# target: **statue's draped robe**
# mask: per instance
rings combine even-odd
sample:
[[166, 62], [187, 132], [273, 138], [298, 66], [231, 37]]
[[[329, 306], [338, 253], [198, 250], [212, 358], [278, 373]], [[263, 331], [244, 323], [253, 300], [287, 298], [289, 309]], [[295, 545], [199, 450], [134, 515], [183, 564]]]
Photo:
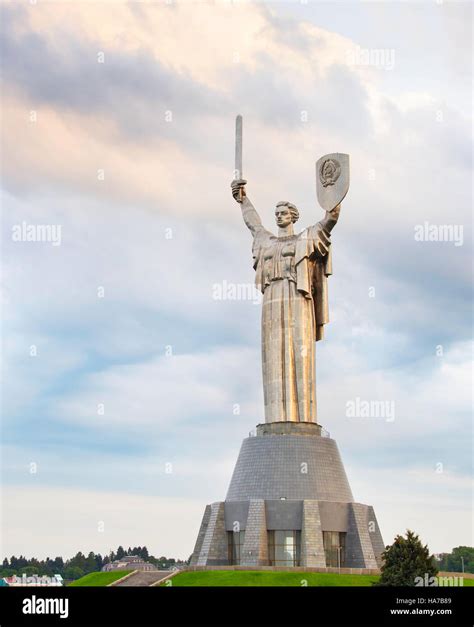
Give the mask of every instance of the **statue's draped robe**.
[[265, 422], [284, 421], [297, 421], [316, 422], [315, 359], [315, 342], [323, 338], [324, 326], [328, 321], [327, 277], [332, 273], [331, 262], [330, 233], [322, 221], [293, 236], [277, 237], [263, 227], [259, 217], [249, 200], [245, 198], [242, 205], [244, 219], [254, 238], [252, 249], [256, 274], [256, 285], [263, 293], [262, 326], [262, 361], [265, 415]]

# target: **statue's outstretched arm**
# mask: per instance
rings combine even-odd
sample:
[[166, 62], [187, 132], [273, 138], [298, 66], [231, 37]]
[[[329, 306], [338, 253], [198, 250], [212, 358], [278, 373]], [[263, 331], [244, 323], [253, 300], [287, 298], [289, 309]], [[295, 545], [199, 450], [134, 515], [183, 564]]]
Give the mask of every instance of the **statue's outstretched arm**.
[[341, 204], [340, 204], [330, 211], [326, 211], [326, 216], [319, 222], [324, 228], [326, 230], [330, 233], [338, 221], [340, 212]]
[[235, 200], [241, 205], [242, 215], [245, 223], [254, 237], [263, 227], [260, 217], [252, 204], [246, 195], [245, 188], [246, 181], [242, 179], [232, 181], [231, 188], [232, 186], [232, 194]]
[[263, 227], [260, 217], [252, 204], [249, 199], [245, 196], [242, 200], [241, 204], [242, 216], [246, 225], [254, 237]]

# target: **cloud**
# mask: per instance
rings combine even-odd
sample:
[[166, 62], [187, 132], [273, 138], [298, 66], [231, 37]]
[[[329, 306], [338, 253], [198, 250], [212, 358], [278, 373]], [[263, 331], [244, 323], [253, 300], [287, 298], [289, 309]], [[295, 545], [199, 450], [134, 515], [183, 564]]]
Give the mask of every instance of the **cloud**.
[[472, 529], [471, 476], [445, 472], [436, 472], [436, 468], [419, 468], [415, 464], [403, 469], [393, 465], [381, 469], [376, 473], [368, 473], [361, 464], [348, 466], [345, 470], [350, 472], [352, 490], [356, 501], [373, 504], [385, 544], [391, 544], [396, 535], [405, 533], [406, 529], [410, 529], [419, 534], [423, 543], [427, 543], [431, 553], [449, 552], [456, 546], [464, 545], [471, 546], [473, 542]]
[[[288, 197], [300, 207], [301, 227], [318, 221], [323, 213], [316, 207], [314, 162], [322, 154], [339, 150], [351, 154], [351, 188], [334, 235], [334, 275], [330, 281], [330, 325], [316, 352], [320, 419], [339, 443], [356, 494], [374, 506], [389, 536], [411, 523], [439, 549], [451, 548], [432, 508], [444, 502], [457, 514], [451, 537], [465, 538], [465, 494], [452, 490], [457, 478], [463, 487], [470, 463], [469, 422], [470, 329], [467, 322], [471, 279], [469, 254], [470, 150], [465, 91], [466, 61], [465, 10], [443, 7], [403, 8], [403, 19], [386, 6], [357, 8], [355, 20], [332, 7], [269, 7], [236, 3], [151, 5], [134, 3], [111, 8], [105, 5], [5, 6], [3, 132], [5, 160], [2, 201], [8, 211], [4, 236], [6, 362], [4, 435], [9, 448], [6, 485], [21, 484], [24, 491], [7, 527], [12, 546], [27, 552], [26, 531], [17, 514], [29, 520], [42, 513], [41, 494], [48, 504], [74, 485], [73, 515], [80, 506], [101, 502], [114, 513], [117, 486], [127, 485], [118, 517], [131, 506], [111, 545], [125, 542], [137, 508], [154, 514], [153, 494], [161, 517], [169, 516], [164, 553], [180, 552], [172, 522], [192, 505], [189, 494], [203, 497], [186, 532], [190, 552], [205, 501], [222, 498], [241, 440], [263, 417], [259, 347], [259, 308], [250, 301], [218, 301], [211, 296], [214, 283], [252, 284], [251, 241], [228, 190], [233, 168], [234, 114], [244, 114], [244, 167], [249, 193], [267, 227], [272, 227], [274, 201]], [[62, 225], [62, 246], [11, 241], [11, 227], [22, 222]], [[346, 419], [346, 401], [356, 398], [395, 401], [395, 421]], [[348, 63], [348, 51], [377, 42], [396, 51], [394, 71]], [[456, 248], [452, 242], [416, 242], [413, 227], [424, 222], [464, 226], [465, 245]], [[95, 527], [83, 512], [75, 534], [61, 539], [64, 554], [76, 551], [74, 536], [96, 542]], [[24, 474], [31, 460], [40, 459], [39, 485], [28, 514], [29, 480]], [[45, 547], [55, 545], [46, 524], [37, 533]], [[174, 478], [163, 476], [163, 463], [174, 463]], [[449, 93], [439, 90], [440, 76], [449, 76]], [[432, 477], [436, 463], [443, 463], [444, 477]], [[27, 355], [32, 343], [40, 347], [37, 359]], [[170, 502], [173, 494], [183, 500], [181, 509]], [[400, 517], [392, 516], [391, 494]], [[151, 538], [147, 524], [139, 533]], [[429, 58], [436, 51], [436, 72]]]
[[[146, 497], [127, 492], [110, 494], [95, 490], [13, 487], [3, 490], [4, 510], [3, 525], [7, 532], [3, 534], [2, 555], [25, 555], [42, 559], [55, 556], [72, 557], [78, 550], [87, 553], [91, 550], [105, 555], [119, 546], [146, 546], [152, 555], [187, 559], [192, 552], [199, 527], [202, 507], [201, 502], [191, 499]], [[75, 539], [73, 548], [71, 538]]]
[[[241, 347], [228, 347], [204, 354], [172, 355], [159, 357], [143, 363], [113, 366], [104, 371], [88, 375], [72, 396], [63, 400], [56, 409], [62, 420], [71, 420], [103, 430], [127, 428], [133, 430], [140, 430], [143, 436], [145, 424], [147, 433], [156, 430], [170, 434], [177, 434], [199, 416], [201, 421], [232, 420], [234, 403], [243, 404], [243, 412], [258, 388], [254, 382], [258, 373], [253, 365], [257, 363], [259, 351], [245, 349]], [[98, 405], [102, 409], [102, 413], [98, 413]]]
[[[17, 32], [12, 28], [6, 30], [1, 49], [5, 67], [5, 80], [38, 109], [45, 107], [81, 115], [90, 123], [92, 113], [98, 117], [101, 125], [108, 127], [112, 118], [116, 130], [142, 143], [150, 141], [154, 137], [172, 140], [185, 138], [178, 134], [184, 131], [183, 126], [168, 124], [164, 114], [169, 111], [178, 119], [195, 117], [195, 111], [202, 115], [212, 115], [228, 102], [214, 90], [193, 80], [186, 74], [177, 74], [154, 56], [151, 50], [144, 48], [128, 51], [117, 49], [95, 52], [91, 48], [91, 42], [76, 37], [65, 46], [63, 54], [58, 55], [57, 38], [51, 39], [46, 32]], [[99, 62], [99, 53], [104, 53], [104, 62]], [[7, 11], [10, 21], [14, 23], [13, 14]]]
[[[212, 485], [207, 484], [207, 491], [200, 487], [198, 493], [184, 498], [176, 488], [182, 466], [173, 463], [173, 474], [165, 474], [164, 463], [153, 466], [130, 463], [131, 480], [126, 479], [120, 488], [115, 484], [113, 489], [102, 488], [103, 481], [114, 482], [109, 469], [120, 469], [120, 460], [105, 459], [102, 467], [94, 462], [91, 469], [87, 464], [65, 465], [68, 482], [67, 486], [42, 484], [40, 479], [45, 467], [39, 464], [38, 476], [31, 475], [27, 481], [8, 486], [3, 492], [4, 522], [3, 544], [0, 550], [1, 555], [22, 554], [41, 558], [58, 555], [69, 556], [79, 550], [105, 553], [119, 545], [146, 545], [152, 554], [187, 558], [192, 551], [206, 503], [223, 498], [229, 467], [208, 461], [203, 469], [195, 464], [184, 470], [184, 483], [196, 478], [198, 486], [204, 483], [209, 475], [213, 477]], [[345, 463], [356, 501], [374, 505], [385, 543], [389, 544], [395, 536], [409, 528], [420, 534], [423, 541], [428, 543], [431, 552], [448, 552], [455, 546], [472, 544], [469, 476], [413, 466], [403, 469], [388, 466], [375, 473], [368, 471], [364, 464], [349, 464]], [[157, 488], [169, 483], [175, 492], [173, 496], [154, 493], [150, 472]], [[152, 493], [137, 493], [134, 482], [142, 480]], [[91, 484], [90, 489], [79, 485], [81, 472]], [[99, 532], [99, 524], [103, 525], [104, 531]], [[35, 534], [30, 532], [33, 523]]]

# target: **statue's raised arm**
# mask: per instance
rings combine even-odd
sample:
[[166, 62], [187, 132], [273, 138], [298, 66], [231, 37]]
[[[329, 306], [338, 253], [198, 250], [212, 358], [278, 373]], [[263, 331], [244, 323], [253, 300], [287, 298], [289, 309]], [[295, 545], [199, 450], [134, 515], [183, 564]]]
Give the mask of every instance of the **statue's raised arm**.
[[330, 233], [338, 221], [341, 207], [341, 202], [335, 208], [330, 211], [326, 211], [325, 216], [319, 223], [324, 229]]
[[247, 181], [242, 179], [238, 179], [231, 182], [232, 194], [234, 198], [241, 206], [243, 220], [251, 232], [254, 238], [260, 231], [264, 229], [259, 215], [253, 205], [248, 198], [246, 194], [245, 187]]

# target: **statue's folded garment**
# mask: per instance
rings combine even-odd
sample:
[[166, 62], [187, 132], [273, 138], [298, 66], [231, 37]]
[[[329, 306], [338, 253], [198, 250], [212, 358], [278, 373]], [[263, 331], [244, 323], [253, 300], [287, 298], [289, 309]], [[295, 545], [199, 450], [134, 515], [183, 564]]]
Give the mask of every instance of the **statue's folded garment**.
[[331, 254], [330, 233], [322, 221], [295, 235], [277, 237], [264, 228], [257, 213], [248, 199], [244, 198], [242, 205], [243, 217], [254, 238], [252, 249], [256, 274], [256, 285], [263, 293], [262, 324], [262, 366], [266, 422], [283, 421], [299, 421], [316, 422], [315, 357], [315, 342], [323, 337], [323, 325], [328, 322], [327, 276], [331, 275]]

